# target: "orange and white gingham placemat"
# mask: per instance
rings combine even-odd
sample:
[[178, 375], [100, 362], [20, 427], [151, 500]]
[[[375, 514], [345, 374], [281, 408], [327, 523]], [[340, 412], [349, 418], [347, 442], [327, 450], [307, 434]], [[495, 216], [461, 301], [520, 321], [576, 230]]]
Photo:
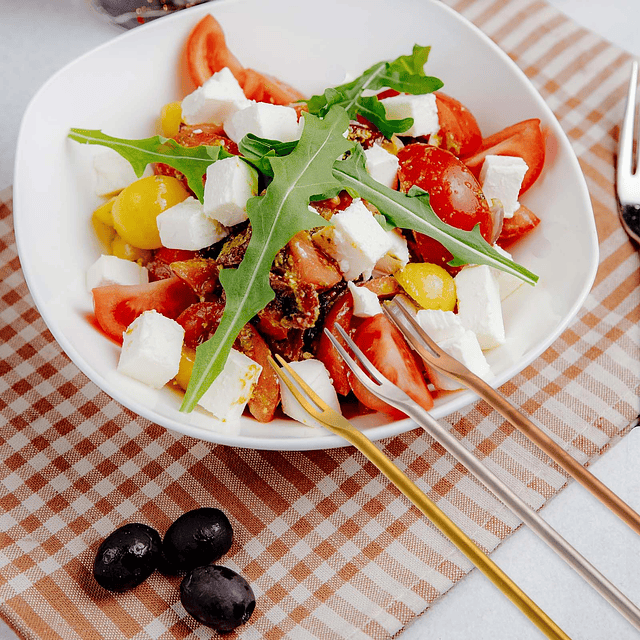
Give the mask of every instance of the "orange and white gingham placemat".
[[[115, 595], [97, 588], [90, 574], [99, 541], [125, 522], [142, 521], [162, 533], [184, 511], [201, 506], [219, 506], [231, 517], [235, 532], [234, 546], [221, 562], [245, 575], [259, 600], [251, 622], [230, 636], [246, 639], [307, 638], [390, 638], [471, 570], [470, 564], [353, 449], [285, 453], [235, 449], [177, 436], [125, 410], [90, 382], [60, 350], [35, 309], [20, 270], [12, 228], [11, 190], [0, 194], [0, 615], [24, 638], [201, 638], [215, 635], [187, 616], [178, 599], [178, 579], [155, 574], [134, 591]], [[625, 434], [638, 412], [640, 288], [638, 255], [617, 222], [613, 185], [613, 156], [626, 88], [629, 56], [577, 25], [541, 0], [444, 0], [486, 32], [523, 68], [559, 119], [574, 146], [590, 188], [600, 239], [601, 263], [594, 289], [574, 323], [541, 358], [503, 387], [501, 391], [548, 428], [584, 464]], [[492, 550], [520, 523], [420, 429], [383, 441], [384, 450], [485, 550]], [[564, 487], [566, 476], [482, 402], [444, 420], [460, 440], [501, 474], [535, 509]]]

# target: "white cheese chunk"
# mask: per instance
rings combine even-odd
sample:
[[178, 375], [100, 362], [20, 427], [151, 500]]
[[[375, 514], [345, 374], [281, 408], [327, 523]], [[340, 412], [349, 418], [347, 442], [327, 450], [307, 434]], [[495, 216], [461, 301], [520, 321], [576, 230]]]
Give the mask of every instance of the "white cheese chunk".
[[479, 265], [462, 269], [454, 278], [456, 286], [458, 305], [458, 316], [464, 327], [473, 331], [476, 335], [482, 349], [489, 349], [505, 343], [505, 334], [498, 283], [487, 265]]
[[296, 110], [290, 107], [268, 103], [252, 102], [246, 108], [236, 112], [224, 123], [225, 132], [234, 142], [239, 143], [246, 134], [251, 133], [262, 138], [287, 142], [298, 140], [301, 134], [302, 122], [298, 123], [298, 116]]
[[[337, 395], [328, 372], [323, 363], [314, 359], [289, 363], [291, 367], [332, 409], [341, 414], [340, 406]], [[323, 425], [309, 416], [283, 382], [280, 381], [282, 408], [285, 414], [306, 425], [315, 427]]]
[[249, 106], [251, 102], [245, 95], [237, 80], [229, 69], [225, 67], [211, 76], [205, 83], [183, 99], [181, 104], [182, 116], [183, 121], [187, 124], [213, 123], [222, 124], [234, 113]]
[[365, 279], [369, 279], [376, 264], [391, 248], [391, 240], [364, 204], [361, 199], [356, 198], [347, 209], [335, 213], [331, 219], [332, 226], [328, 226], [314, 236], [314, 240], [332, 257], [336, 260], [346, 280], [353, 280], [363, 275]]
[[437, 133], [440, 128], [435, 93], [418, 95], [409, 95], [403, 94], [383, 99], [381, 102], [385, 109], [387, 118], [394, 119], [412, 118], [414, 122], [411, 128], [399, 135], [412, 137], [425, 136]]
[[[516, 276], [499, 269], [491, 267], [491, 270], [498, 283], [501, 301], [505, 300], [510, 295], [521, 286], [524, 284], [523, 280]], [[509, 253], [497, 245], [493, 245], [493, 247], [498, 253], [511, 260], [513, 259], [510, 253]]]
[[353, 282], [348, 282], [348, 288], [352, 295], [354, 305], [353, 314], [357, 317], [365, 318], [374, 316], [383, 312], [377, 295], [372, 291], [364, 287], [354, 285]]
[[203, 210], [206, 215], [227, 227], [233, 226], [247, 219], [246, 207], [248, 199], [256, 195], [258, 191], [258, 176], [256, 170], [236, 156], [216, 161], [207, 168]]
[[96, 194], [100, 196], [110, 196], [120, 191], [138, 179], [132, 166], [125, 158], [115, 151], [111, 149], [105, 149], [96, 154], [93, 159], [94, 177], [94, 189]]
[[387, 231], [387, 235], [391, 242], [391, 247], [388, 252], [388, 255], [397, 260], [401, 263], [401, 266], [406, 266], [410, 259], [407, 241], [400, 231], [396, 229]]
[[205, 215], [202, 204], [195, 197], [188, 197], [187, 199], [167, 209], [158, 215], [156, 219], [162, 245], [167, 248], [189, 250], [195, 251], [209, 246], [227, 236], [229, 232], [224, 226], [215, 220]]
[[184, 332], [183, 327], [175, 321], [162, 315], [154, 310], [150, 310], [143, 313], [131, 323], [123, 335], [123, 344], [117, 369], [121, 373], [157, 389], [161, 388], [177, 374], [179, 368]]
[[488, 202], [499, 201], [503, 209], [505, 218], [511, 218], [519, 206], [518, 198], [523, 179], [528, 169], [526, 162], [521, 157], [508, 156], [486, 155], [479, 177], [483, 192]]
[[[451, 311], [431, 310], [419, 310], [416, 315], [416, 319], [425, 332], [446, 352], [484, 380], [489, 381], [493, 376], [476, 336], [471, 330], [464, 328], [458, 316]], [[444, 390], [457, 390], [465, 387], [461, 383], [427, 365], [429, 378], [436, 388]]]
[[366, 163], [366, 169], [373, 179], [387, 187], [393, 188], [396, 182], [397, 173], [399, 165], [399, 161], [397, 157], [378, 144], [374, 144], [364, 152]]
[[240, 418], [248, 401], [251, 397], [256, 384], [262, 371], [263, 367], [244, 354], [232, 348], [222, 371], [198, 402], [199, 405], [223, 422], [234, 421]]
[[103, 255], [88, 269], [87, 276], [87, 287], [89, 291], [97, 287], [116, 284], [121, 285], [136, 285], [145, 284], [149, 282], [148, 270], [134, 262], [116, 257], [111, 255]]

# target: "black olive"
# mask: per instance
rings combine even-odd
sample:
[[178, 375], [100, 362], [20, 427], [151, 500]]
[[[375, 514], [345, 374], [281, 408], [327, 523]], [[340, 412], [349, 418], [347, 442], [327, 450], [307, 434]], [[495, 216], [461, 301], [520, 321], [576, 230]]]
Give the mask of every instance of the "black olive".
[[233, 532], [232, 527], [227, 517], [221, 510], [214, 508], [201, 508], [187, 512], [178, 518], [168, 529], [163, 540], [163, 551], [167, 569], [171, 573], [185, 573], [196, 567], [208, 564], [216, 560], [228, 551], [232, 544]]
[[180, 588], [180, 598], [185, 610], [199, 622], [220, 632], [229, 632], [238, 626], [247, 622], [255, 609], [255, 596], [251, 587], [244, 578], [229, 568], [215, 565], [196, 567], [183, 579]]
[[158, 566], [161, 556], [161, 547], [162, 543], [159, 533], [150, 526], [139, 523], [129, 523], [117, 529], [104, 540], [98, 549], [94, 563], [94, 576], [99, 585], [108, 590], [118, 592], [133, 588], [143, 582]]

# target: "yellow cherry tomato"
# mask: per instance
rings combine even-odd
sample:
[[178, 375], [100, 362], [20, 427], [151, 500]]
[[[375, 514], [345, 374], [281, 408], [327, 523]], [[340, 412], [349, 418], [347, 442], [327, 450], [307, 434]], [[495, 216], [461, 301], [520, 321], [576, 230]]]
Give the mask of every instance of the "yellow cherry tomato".
[[150, 250], [139, 249], [126, 242], [123, 238], [115, 233], [112, 229], [114, 236], [111, 242], [111, 254], [117, 257], [144, 265], [151, 259], [152, 255]]
[[161, 212], [185, 200], [189, 194], [178, 179], [167, 176], [150, 176], [138, 180], [125, 188], [116, 198], [113, 204], [112, 211], [114, 226], [119, 235], [128, 243], [141, 249], [156, 249], [161, 247], [160, 235], [157, 227], [156, 218]]
[[108, 200], [95, 209], [93, 213], [93, 217], [101, 222], [106, 225], [112, 227], [114, 226], [112, 212], [113, 204], [116, 198], [113, 197]]
[[187, 347], [183, 345], [179, 367], [179, 370], [174, 379], [179, 386], [184, 390], [186, 390], [190, 380], [195, 360], [196, 354], [195, 350]]
[[164, 105], [161, 111], [160, 126], [160, 133], [167, 138], [173, 138], [178, 134], [182, 119], [181, 102], [173, 102]]
[[113, 241], [116, 235], [116, 233], [112, 226], [110, 226], [101, 221], [94, 213], [91, 220], [94, 231], [100, 243], [105, 249], [110, 250]]
[[456, 303], [456, 292], [455, 283], [451, 275], [440, 266], [429, 263], [409, 263], [402, 269], [394, 274], [395, 278], [411, 298], [415, 300], [422, 308], [446, 311], [453, 311]]

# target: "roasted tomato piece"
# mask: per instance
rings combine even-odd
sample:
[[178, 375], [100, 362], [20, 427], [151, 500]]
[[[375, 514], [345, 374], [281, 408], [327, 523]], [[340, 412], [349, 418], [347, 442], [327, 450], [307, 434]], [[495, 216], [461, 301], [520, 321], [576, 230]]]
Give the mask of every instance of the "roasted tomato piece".
[[[326, 367], [332, 380], [337, 393], [341, 395], [347, 395], [351, 389], [347, 375], [348, 368], [323, 331], [320, 334], [316, 356]], [[353, 333], [352, 323], [353, 315], [353, 299], [351, 293], [347, 291], [338, 298], [326, 316], [323, 329], [327, 329], [346, 347], [342, 339], [335, 328], [337, 323], [349, 334]]]
[[[433, 400], [423, 376], [417, 358], [407, 344], [399, 330], [381, 313], [363, 321], [353, 336], [355, 343], [382, 374], [399, 387], [421, 406], [427, 410], [433, 408]], [[378, 399], [359, 383], [353, 374], [349, 371], [348, 378], [355, 395], [368, 408], [388, 414], [396, 418], [406, 417], [404, 413]]]
[[540, 219], [529, 209], [522, 205], [514, 214], [513, 217], [504, 219], [501, 232], [497, 242], [501, 246], [506, 248], [534, 229], [540, 223]]
[[149, 272], [150, 280], [154, 281], [163, 279], [173, 277], [174, 273], [171, 269], [171, 263], [179, 261], [189, 260], [197, 256], [197, 252], [193, 251], [170, 249], [163, 247], [154, 252], [151, 260], [145, 264]]
[[270, 422], [280, 401], [280, 389], [277, 375], [268, 362], [271, 351], [262, 337], [252, 325], [248, 324], [244, 327], [236, 341], [234, 346], [250, 358], [262, 366], [262, 371], [248, 404], [249, 412], [260, 422]]
[[179, 315], [175, 320], [185, 329], [184, 343], [186, 347], [193, 349], [207, 341], [213, 334], [218, 326], [224, 310], [224, 305], [219, 301], [206, 301], [192, 304]]
[[215, 260], [204, 258], [194, 258], [188, 260], [172, 262], [171, 267], [173, 273], [188, 284], [199, 297], [204, 298], [210, 297], [219, 287], [219, 273], [221, 268]]
[[472, 156], [464, 158], [464, 162], [475, 175], [479, 176], [486, 155], [519, 156], [526, 162], [528, 169], [521, 186], [520, 195], [527, 191], [535, 182], [543, 169], [545, 157], [545, 146], [544, 137], [540, 125], [540, 119], [534, 118], [512, 125], [484, 139], [480, 147]]
[[336, 265], [328, 259], [312, 241], [307, 231], [301, 231], [292, 238], [288, 245], [289, 253], [292, 259], [292, 269], [297, 279], [322, 289], [328, 289], [342, 280], [342, 275]]
[[261, 311], [257, 313], [258, 317], [257, 326], [261, 333], [275, 340], [287, 340], [288, 329], [284, 324], [285, 320], [285, 316], [277, 300], [273, 300]]
[[200, 86], [216, 72], [225, 67], [229, 68], [235, 75], [242, 70], [242, 66], [237, 59], [230, 51], [226, 44], [224, 33], [220, 24], [212, 15], [208, 14], [193, 28], [188, 38], [185, 49], [187, 66], [190, 77], [196, 86]]
[[378, 297], [389, 298], [404, 291], [395, 277], [391, 275], [387, 275], [371, 279], [363, 284], [362, 286], [374, 292]]
[[454, 98], [440, 92], [435, 92], [440, 128], [438, 135], [440, 139], [439, 146], [453, 153], [458, 157], [467, 156], [475, 153], [482, 143], [482, 134], [475, 118], [465, 106]]
[[97, 322], [105, 333], [121, 344], [123, 340], [122, 334], [133, 321], [146, 310], [154, 310], [170, 318], [175, 319], [190, 305], [197, 301], [196, 297], [191, 288], [176, 277], [142, 285], [109, 285], [93, 289], [94, 311]]
[[323, 218], [329, 220], [334, 213], [345, 209], [349, 207], [353, 201], [353, 198], [345, 191], [341, 191], [339, 194], [332, 198], [311, 202], [310, 206], [314, 208]]
[[[416, 185], [429, 193], [431, 207], [441, 220], [457, 228], [469, 231], [479, 224], [481, 234], [485, 240], [490, 241], [493, 233], [493, 217], [485, 197], [477, 180], [468, 168], [450, 152], [440, 148], [420, 143], [413, 143], [401, 149], [398, 154], [400, 164], [398, 174], [401, 192], [408, 192], [412, 185]], [[421, 233], [415, 233], [416, 249], [423, 261], [438, 264], [454, 274], [458, 269], [449, 267], [447, 263], [452, 259], [451, 253], [440, 243]]]

